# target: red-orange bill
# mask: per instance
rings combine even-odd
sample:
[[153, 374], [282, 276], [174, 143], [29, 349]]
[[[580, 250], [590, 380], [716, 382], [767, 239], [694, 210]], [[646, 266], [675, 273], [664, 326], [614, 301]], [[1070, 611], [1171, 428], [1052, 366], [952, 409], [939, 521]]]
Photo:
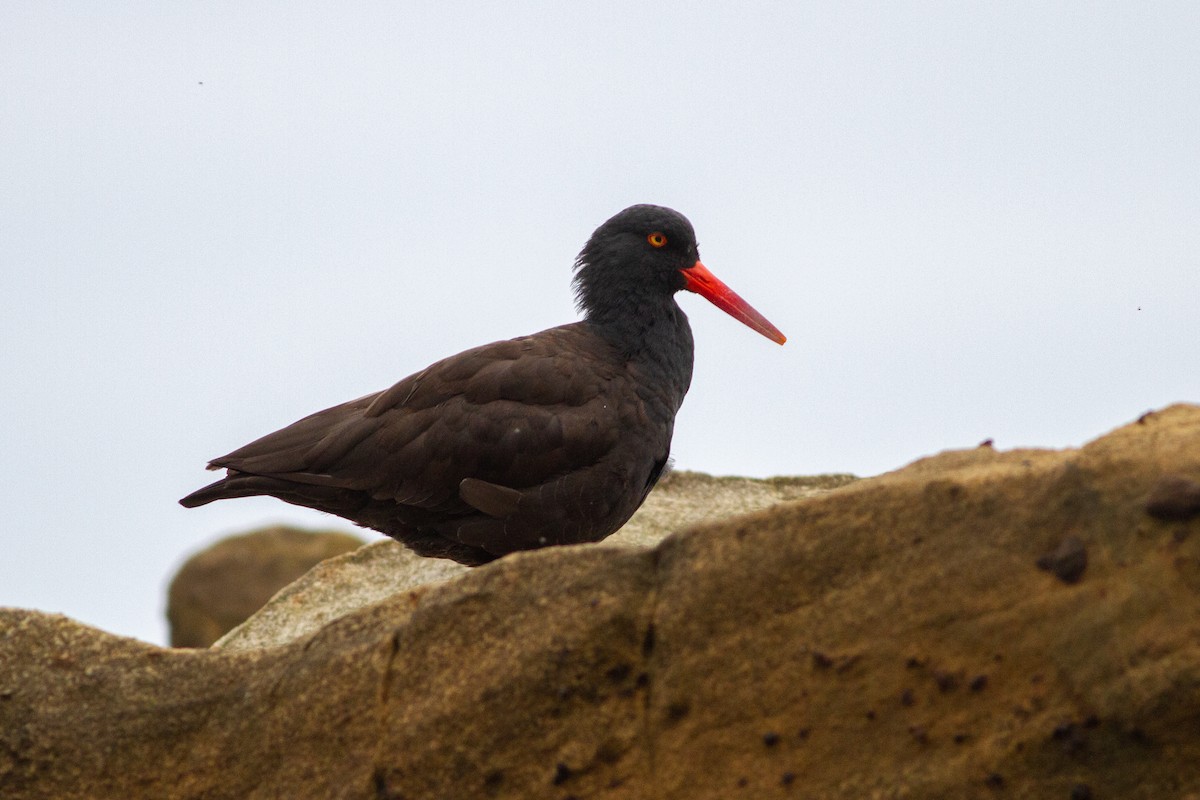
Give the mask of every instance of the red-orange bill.
[[697, 261], [692, 267], [680, 270], [686, 279], [685, 288], [704, 297], [719, 308], [766, 337], [781, 345], [786, 342], [786, 336], [782, 333], [761, 314], [710, 272], [701, 261]]

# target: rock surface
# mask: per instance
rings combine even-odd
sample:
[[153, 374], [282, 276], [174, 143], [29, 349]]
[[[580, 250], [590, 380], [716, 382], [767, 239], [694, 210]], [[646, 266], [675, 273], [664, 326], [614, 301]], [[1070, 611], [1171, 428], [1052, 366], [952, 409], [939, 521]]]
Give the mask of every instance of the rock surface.
[[[599, 798], [1183, 798], [1200, 795], [1200, 512], [1154, 515], [1147, 504], [1162, 479], [1200, 481], [1200, 407], [1176, 406], [1132, 423], [1078, 450], [997, 452], [985, 447], [926, 458], [899, 471], [736, 519], [694, 527], [648, 550], [600, 544], [517, 554], [438, 585], [402, 592], [333, 621], [311, 636], [280, 647], [238, 652], [161, 649], [96, 631], [61, 617], [20, 610], [0, 611], [0, 796], [7, 798]], [[1087, 559], [1072, 583], [1037, 562], [1076, 538]]]
[[[459, 576], [471, 569], [448, 559], [423, 558], [386, 537], [359, 550], [321, 564], [282, 591], [247, 621], [222, 638], [216, 645], [229, 650], [244, 650], [277, 645], [311, 634], [334, 619], [392, 595]], [[761, 480], [732, 477], [716, 477], [694, 472], [673, 472], [665, 476], [631, 520], [604, 544], [649, 548], [671, 533], [701, 522], [718, 520], [819, 494], [855, 480], [851, 475], [828, 475]]]
[[169, 587], [167, 615], [171, 633], [171, 645], [178, 647], [207, 647], [258, 610], [277, 592], [294, 581], [322, 560], [359, 548], [364, 540], [352, 535], [334, 531], [310, 531], [281, 526], [224, 538], [190, 557], [177, 572]]

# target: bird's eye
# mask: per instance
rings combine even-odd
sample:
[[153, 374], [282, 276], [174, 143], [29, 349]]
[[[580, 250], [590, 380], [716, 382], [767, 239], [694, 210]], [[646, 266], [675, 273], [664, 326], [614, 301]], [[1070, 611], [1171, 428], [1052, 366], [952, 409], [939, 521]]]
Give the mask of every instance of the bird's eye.
[[661, 248], [667, 244], [667, 238], [662, 232], [654, 232], [647, 235], [647, 240], [652, 247]]

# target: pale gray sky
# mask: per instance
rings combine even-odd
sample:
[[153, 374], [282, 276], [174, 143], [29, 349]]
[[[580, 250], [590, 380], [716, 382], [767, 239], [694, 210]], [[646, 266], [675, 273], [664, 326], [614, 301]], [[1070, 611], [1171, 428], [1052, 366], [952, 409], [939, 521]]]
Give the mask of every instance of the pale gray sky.
[[676, 466], [722, 474], [879, 473], [929, 453], [994, 438], [998, 447], [1076, 445], [1159, 405], [1200, 398], [1200, 5], [1193, 3], [688, 3], [7, 3], [0, 7], [0, 389], [4, 547], [0, 562], [0, 603], [61, 612], [114, 632], [162, 642], [164, 585], [183, 558], [217, 536], [280, 520], [323, 526], [337, 521], [271, 500], [230, 501], [187, 512], [175, 500], [208, 480], [204, 462], [312, 411], [376, 390], [457, 350], [574, 320], [569, 266], [589, 233], [612, 213], [639, 201], [673, 206], [693, 220], [706, 264], [791, 337], [780, 349], [694, 296], [680, 296], [697, 336], [696, 380], [676, 424]]

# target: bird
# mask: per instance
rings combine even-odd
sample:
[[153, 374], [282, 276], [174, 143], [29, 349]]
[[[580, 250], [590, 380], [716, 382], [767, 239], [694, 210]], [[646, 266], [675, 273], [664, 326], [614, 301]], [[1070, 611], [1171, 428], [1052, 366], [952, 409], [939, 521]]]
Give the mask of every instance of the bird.
[[316, 412], [208, 463], [208, 470], [226, 470], [225, 476], [178, 501], [189, 509], [222, 499], [264, 495], [336, 515], [394, 538], [421, 556], [451, 559], [467, 566], [479, 566], [516, 551], [601, 540], [619, 529], [641, 505], [668, 465], [675, 418], [690, 385], [693, 369], [693, 333], [674, 295], [683, 289], [699, 294], [755, 331], [782, 345], [787, 338], [770, 322], [712, 274], [700, 259], [694, 228], [681, 212], [643, 203], [624, 209], [596, 228], [575, 260], [573, 283], [582, 320], [518, 338], [486, 344], [443, 359], [383, 390]]

